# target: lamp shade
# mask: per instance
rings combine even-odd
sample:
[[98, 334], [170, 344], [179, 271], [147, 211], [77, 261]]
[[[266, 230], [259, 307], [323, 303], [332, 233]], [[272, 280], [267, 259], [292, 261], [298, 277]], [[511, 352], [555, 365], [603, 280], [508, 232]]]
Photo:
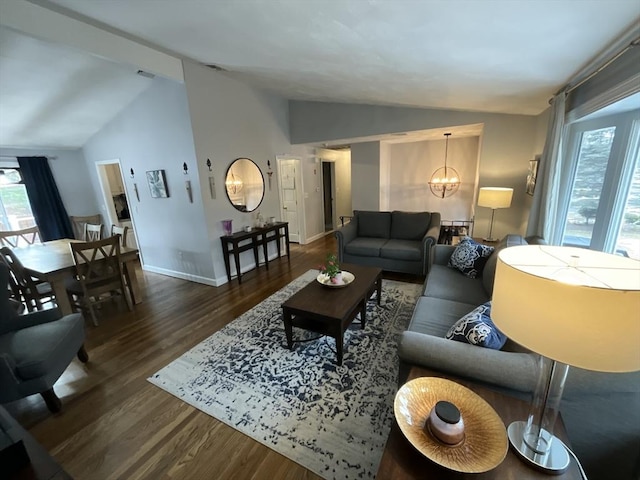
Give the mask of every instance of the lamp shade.
[[590, 370], [609, 372], [627, 372], [640, 370], [640, 262], [629, 258], [586, 249], [541, 245], [508, 247], [499, 252], [492, 301], [492, 318], [498, 328], [511, 339], [535, 352], [562, 363]]
[[479, 192], [478, 201], [478, 206], [492, 208], [492, 209], [509, 208], [511, 204], [513, 193], [513, 188], [491, 187], [482, 187]]

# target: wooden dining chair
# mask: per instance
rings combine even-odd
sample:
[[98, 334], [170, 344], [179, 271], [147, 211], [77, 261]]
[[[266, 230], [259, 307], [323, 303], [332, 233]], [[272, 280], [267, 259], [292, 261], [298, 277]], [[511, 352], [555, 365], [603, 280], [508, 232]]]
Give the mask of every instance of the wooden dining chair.
[[0, 259], [9, 269], [10, 273], [12, 290], [20, 297], [19, 300], [25, 304], [29, 312], [43, 309], [45, 304], [49, 302], [55, 303], [55, 296], [52, 287], [44, 278], [35, 276], [32, 272], [26, 270], [21, 262], [12, 250], [6, 246], [0, 249]]
[[126, 294], [120, 257], [120, 243], [117, 235], [100, 240], [91, 242], [74, 242], [70, 245], [76, 269], [76, 277], [67, 282], [67, 290], [72, 306], [84, 312], [89, 312], [93, 322], [97, 327], [98, 323], [95, 313], [95, 309], [99, 304], [117, 297], [123, 299], [130, 311], [131, 305]]
[[94, 214], [96, 215], [78, 216], [69, 216], [70, 221], [72, 225], [74, 236], [75, 239], [79, 240], [86, 241], [85, 234], [85, 224], [89, 223], [92, 224], [103, 224], [102, 214]]
[[120, 234], [119, 235], [121, 236], [120, 241], [121, 247], [127, 247], [127, 235], [129, 227], [127, 226], [121, 227], [123, 226], [119, 226], [112, 224], [111, 229], [111, 234], [112, 236]]
[[25, 229], [9, 231], [0, 231], [0, 245], [15, 248], [19, 246], [31, 245], [35, 243], [41, 243], [41, 238], [39, 229], [36, 225]]
[[94, 224], [86, 223], [85, 226], [85, 236], [84, 234], [85, 241], [90, 242], [100, 240], [102, 239], [102, 224]]

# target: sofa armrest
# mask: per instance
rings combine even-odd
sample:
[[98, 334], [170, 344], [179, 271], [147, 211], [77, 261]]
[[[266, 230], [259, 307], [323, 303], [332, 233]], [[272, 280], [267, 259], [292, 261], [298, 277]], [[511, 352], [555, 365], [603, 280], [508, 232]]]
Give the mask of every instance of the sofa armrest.
[[405, 362], [494, 385], [524, 392], [532, 392], [536, 384], [538, 368], [536, 354], [507, 352], [479, 347], [451, 340], [416, 332], [406, 331], [400, 337], [399, 352], [400, 359]]
[[357, 236], [357, 219], [354, 217], [349, 223], [337, 229], [334, 234], [337, 240], [338, 259], [339, 263], [343, 261], [343, 254], [345, 246]]
[[434, 246], [434, 256], [433, 263], [435, 264], [447, 266], [450, 258], [453, 253], [455, 249], [455, 246], [451, 245], [438, 244]]
[[[16, 377], [16, 366], [12, 357], [5, 353], [0, 353], [0, 385], [2, 385], [2, 393], [0, 393], [0, 403], [14, 400], [10, 395], [10, 391], [12, 390], [12, 386], [20, 384], [20, 380]], [[7, 398], [4, 398], [6, 394]]]

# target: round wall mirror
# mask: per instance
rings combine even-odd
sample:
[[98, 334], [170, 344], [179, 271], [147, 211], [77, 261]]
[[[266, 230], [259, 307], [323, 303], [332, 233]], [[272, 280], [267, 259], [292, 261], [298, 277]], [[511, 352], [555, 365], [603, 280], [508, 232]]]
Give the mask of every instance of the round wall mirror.
[[263, 177], [260, 168], [251, 159], [245, 158], [238, 158], [232, 162], [227, 170], [225, 182], [225, 189], [230, 202], [238, 210], [244, 212], [252, 212], [260, 205], [263, 199], [265, 187]]

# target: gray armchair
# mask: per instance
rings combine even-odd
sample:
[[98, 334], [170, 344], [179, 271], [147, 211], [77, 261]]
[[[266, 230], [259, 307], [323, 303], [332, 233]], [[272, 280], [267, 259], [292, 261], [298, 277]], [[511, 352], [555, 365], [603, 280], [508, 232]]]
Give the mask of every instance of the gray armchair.
[[89, 360], [83, 344], [85, 338], [84, 329], [84, 320], [80, 314], [67, 315], [63, 317], [57, 308], [39, 311], [20, 316], [9, 298], [9, 293], [7, 288], [9, 273], [6, 265], [0, 263], [0, 403], [6, 403], [40, 392], [50, 411], [55, 412], [60, 410], [61, 404], [52, 387], [76, 355], [83, 363]]

